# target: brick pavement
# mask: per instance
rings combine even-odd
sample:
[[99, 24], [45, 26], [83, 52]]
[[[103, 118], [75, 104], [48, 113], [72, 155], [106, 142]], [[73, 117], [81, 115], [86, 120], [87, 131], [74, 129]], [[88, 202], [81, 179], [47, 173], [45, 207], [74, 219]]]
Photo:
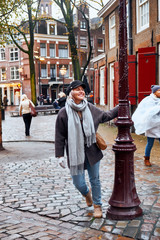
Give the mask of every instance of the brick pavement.
[[[56, 115], [40, 116], [33, 119], [31, 130], [31, 137], [27, 138], [24, 135], [24, 127], [22, 118], [18, 117], [12, 118], [6, 113], [6, 119], [3, 123], [3, 139], [5, 147], [11, 150], [6, 153], [7, 150], [0, 152], [1, 165], [0, 172], [0, 239], [38, 239], [42, 240], [55, 239], [89, 239], [93, 240], [98, 239], [133, 239], [156, 240], [160, 239], [160, 166], [155, 164], [150, 168], [145, 167], [140, 157], [135, 155], [135, 173], [136, 187], [143, 211], [143, 216], [139, 218], [129, 221], [114, 221], [106, 218], [106, 213], [108, 206], [108, 201], [111, 195], [112, 191], [114, 176], [114, 155], [109, 144], [108, 148], [104, 153], [104, 157], [101, 163], [100, 173], [102, 186], [103, 212], [103, 219], [93, 219], [93, 207], [86, 208], [85, 200], [73, 186], [69, 172], [69, 170], [60, 168], [54, 156], [54, 126]], [[18, 154], [13, 154], [15, 149], [18, 149]], [[30, 152], [31, 144], [33, 148]], [[45, 152], [42, 150], [45, 146]], [[39, 151], [39, 157], [36, 155]], [[20, 150], [22, 147], [22, 154]]]

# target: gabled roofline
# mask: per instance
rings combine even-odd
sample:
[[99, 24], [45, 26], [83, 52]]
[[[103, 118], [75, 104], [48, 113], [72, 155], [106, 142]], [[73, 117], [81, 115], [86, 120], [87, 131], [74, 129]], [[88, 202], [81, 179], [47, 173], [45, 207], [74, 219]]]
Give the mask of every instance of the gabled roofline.
[[108, 3], [96, 14], [100, 17], [103, 17], [104, 13], [118, 0], [109, 0]]

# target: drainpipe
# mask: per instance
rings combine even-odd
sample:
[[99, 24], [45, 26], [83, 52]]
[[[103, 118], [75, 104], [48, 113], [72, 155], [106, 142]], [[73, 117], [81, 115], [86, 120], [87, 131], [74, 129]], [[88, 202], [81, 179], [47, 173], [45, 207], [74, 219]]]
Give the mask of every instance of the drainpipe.
[[128, 17], [129, 25], [128, 32], [129, 30], [128, 37], [129, 38], [128, 41], [129, 39], [128, 43], [129, 47], [128, 45], [129, 51], [129, 55], [132, 55], [133, 53], [133, 45], [132, 30], [132, 0], [128, 0]]

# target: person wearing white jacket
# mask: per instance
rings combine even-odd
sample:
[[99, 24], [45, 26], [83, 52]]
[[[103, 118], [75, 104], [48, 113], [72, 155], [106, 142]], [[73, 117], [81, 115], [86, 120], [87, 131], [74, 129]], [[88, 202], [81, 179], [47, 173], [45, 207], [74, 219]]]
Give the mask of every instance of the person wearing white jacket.
[[19, 108], [19, 113], [20, 117], [21, 115], [23, 116], [23, 120], [25, 125], [25, 134], [26, 136], [30, 136], [30, 129], [32, 117], [31, 114], [31, 110], [30, 105], [31, 103], [34, 108], [35, 106], [31, 100], [29, 100], [26, 94], [23, 94], [21, 98], [21, 102]]
[[150, 159], [150, 155], [154, 142], [155, 138], [159, 139], [159, 143], [160, 141], [160, 86], [158, 85], [152, 85], [151, 87], [152, 93], [148, 96], [143, 99], [140, 103], [132, 116], [132, 121], [133, 119], [136, 134], [140, 135], [141, 134], [145, 133], [145, 136], [147, 136], [147, 144], [145, 148], [145, 151], [144, 162], [146, 166], [151, 166]]

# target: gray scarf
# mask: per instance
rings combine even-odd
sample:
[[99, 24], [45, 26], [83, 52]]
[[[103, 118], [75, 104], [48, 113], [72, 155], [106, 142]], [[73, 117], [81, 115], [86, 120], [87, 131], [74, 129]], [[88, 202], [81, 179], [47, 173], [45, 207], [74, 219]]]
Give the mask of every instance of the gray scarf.
[[[80, 104], [76, 104], [73, 100], [74, 99], [67, 99], [66, 106], [66, 110], [68, 117], [68, 147], [69, 151], [70, 171], [72, 176], [82, 174], [84, 170], [84, 165], [85, 155], [84, 144], [86, 144], [88, 148], [89, 147], [94, 143], [96, 142], [95, 131], [93, 119], [89, 108], [87, 100], [84, 99]], [[78, 114], [78, 111], [82, 112], [82, 126], [81, 123], [80, 118]], [[82, 128], [83, 125], [83, 130]]]

